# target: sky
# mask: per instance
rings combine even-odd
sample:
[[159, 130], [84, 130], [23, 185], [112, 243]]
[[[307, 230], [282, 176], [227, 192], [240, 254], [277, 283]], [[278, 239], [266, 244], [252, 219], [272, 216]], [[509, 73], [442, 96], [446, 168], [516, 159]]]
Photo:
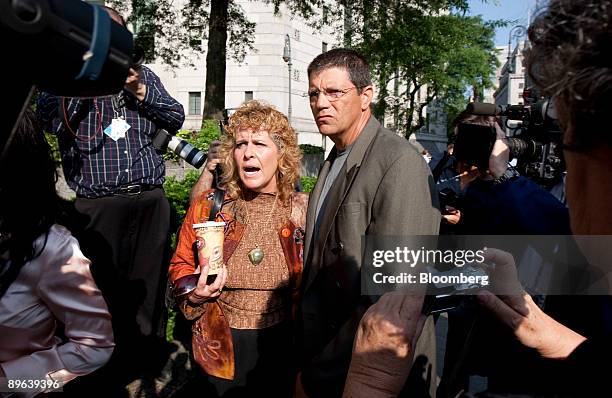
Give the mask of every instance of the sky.
[[509, 37], [508, 36], [513, 26], [518, 25], [528, 26], [530, 11], [535, 8], [536, 0], [489, 0], [488, 4], [484, 4], [482, 0], [469, 0], [471, 15], [481, 15], [484, 20], [490, 20], [503, 19], [515, 21], [517, 22], [506, 27], [497, 29], [495, 40], [496, 45], [507, 45]]

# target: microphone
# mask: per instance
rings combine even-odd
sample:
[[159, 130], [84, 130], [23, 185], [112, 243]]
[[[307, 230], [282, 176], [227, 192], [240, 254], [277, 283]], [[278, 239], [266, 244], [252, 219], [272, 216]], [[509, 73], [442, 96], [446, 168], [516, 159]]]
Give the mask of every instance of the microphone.
[[466, 106], [466, 111], [471, 114], [485, 116], [498, 116], [504, 113], [504, 109], [500, 106], [494, 104], [484, 103], [471, 103]]

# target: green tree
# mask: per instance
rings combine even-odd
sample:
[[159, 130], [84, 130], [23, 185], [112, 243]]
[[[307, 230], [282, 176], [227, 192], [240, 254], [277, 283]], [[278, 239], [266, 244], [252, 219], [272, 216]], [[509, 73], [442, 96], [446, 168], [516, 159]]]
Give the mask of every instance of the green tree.
[[[332, 25], [339, 27], [338, 38], [345, 45], [360, 49], [369, 59], [379, 91], [375, 114], [380, 117], [391, 113], [397, 128], [407, 137], [425, 124], [425, 108], [435, 99], [444, 105], [457, 103], [470, 86], [478, 92], [491, 85], [490, 77], [497, 62], [492, 39], [495, 26], [502, 22], [486, 23], [479, 18], [466, 16], [469, 0], [261, 0], [274, 6], [275, 13], [279, 13], [281, 5], [286, 5], [289, 13], [306, 19], [314, 29]], [[220, 119], [225, 103], [225, 84], [227, 55], [241, 63], [247, 53], [254, 50], [253, 44], [255, 24], [249, 21], [236, 0], [189, 0], [180, 11], [172, 7], [172, 0], [131, 0], [132, 15], [129, 20], [143, 33], [137, 32], [137, 41], [147, 46], [147, 53], [160, 58], [166, 63], [175, 66], [190, 53], [202, 54], [201, 39], [208, 39], [206, 54], [207, 64], [203, 117], [207, 119]], [[156, 32], [158, 37], [151, 39], [149, 32]], [[118, 0], [111, 0], [115, 3], [125, 3]]]
[[[201, 58], [203, 51], [201, 44], [203, 40], [207, 40], [206, 57], [206, 75], [203, 119], [213, 119], [220, 120], [222, 111], [225, 107], [226, 62], [228, 55], [238, 62], [242, 62], [248, 52], [254, 51], [254, 33], [256, 24], [249, 21], [242, 7], [234, 0], [190, 0], [179, 10], [173, 6], [173, 0], [132, 0], [128, 3], [120, 0], [109, 0], [112, 6], [123, 12], [132, 11], [128, 20], [135, 28], [136, 42], [143, 47], [148, 61], [158, 58], [172, 67], [178, 66], [185, 60], [192, 60], [194, 54]], [[309, 18], [316, 14], [316, 8], [321, 0], [262, 0], [268, 4], [272, 4], [276, 13], [280, 13], [280, 6], [286, 3], [292, 15], [300, 15]], [[154, 38], [149, 32], [155, 32]]]
[[[345, 0], [337, 0], [333, 6], [336, 11], [327, 14], [335, 18], [337, 24], [352, 32], [350, 40], [344, 40], [345, 44], [357, 48], [368, 57], [378, 90], [378, 99], [375, 105], [375, 115], [381, 119], [386, 115], [392, 115], [396, 129], [408, 137], [426, 124], [425, 108], [435, 100], [449, 110], [450, 104], [457, 105], [464, 97], [464, 93], [469, 89], [479, 92], [492, 85], [491, 77], [497, 64], [493, 39], [495, 27], [506, 22], [502, 21], [485, 22], [479, 17], [465, 16], [469, 8], [468, 0], [355, 0], [350, 3], [350, 19], [342, 12], [348, 8]], [[329, 20], [319, 22], [329, 24]]]
[[207, 40], [206, 58], [207, 62], [203, 119], [221, 119], [221, 111], [225, 108], [225, 79], [226, 61], [229, 47], [229, 56], [238, 62], [242, 62], [248, 52], [254, 50], [253, 46], [255, 23], [249, 21], [240, 5], [233, 0], [189, 0], [180, 10], [175, 6], [173, 0], [132, 0], [128, 2], [117, 0], [110, 0], [109, 4], [121, 12], [130, 14], [127, 22], [133, 24], [136, 43], [144, 49], [147, 61], [158, 59], [171, 67], [184, 66], [194, 66], [203, 56], [202, 40]]

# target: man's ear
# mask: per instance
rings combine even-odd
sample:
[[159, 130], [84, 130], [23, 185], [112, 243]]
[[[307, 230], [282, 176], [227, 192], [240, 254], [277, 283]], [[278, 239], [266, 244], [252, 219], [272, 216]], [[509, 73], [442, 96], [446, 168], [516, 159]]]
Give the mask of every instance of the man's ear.
[[371, 85], [364, 87], [360, 95], [361, 103], [361, 107], [362, 111], [366, 111], [369, 108], [373, 98], [373, 88]]

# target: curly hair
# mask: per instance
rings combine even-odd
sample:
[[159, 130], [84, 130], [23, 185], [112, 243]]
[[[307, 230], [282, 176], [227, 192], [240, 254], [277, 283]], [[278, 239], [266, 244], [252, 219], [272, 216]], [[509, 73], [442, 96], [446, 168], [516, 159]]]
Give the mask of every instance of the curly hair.
[[236, 199], [243, 195], [243, 188], [234, 158], [234, 150], [236, 146], [236, 134], [240, 129], [249, 128], [255, 131], [266, 130], [277, 147], [279, 151], [278, 167], [276, 177], [280, 201], [287, 202], [299, 177], [301, 153], [297, 143], [297, 136], [294, 129], [290, 125], [287, 117], [270, 105], [254, 100], [245, 103], [235, 111], [229, 120], [220, 150], [220, 156], [223, 173], [221, 179], [221, 184], [231, 198]]
[[612, 143], [606, 127], [609, 123], [609, 112], [612, 107], [612, 58], [609, 47], [612, 40], [612, 0], [551, 0], [546, 8], [542, 9], [529, 28], [529, 38], [531, 45], [525, 52], [528, 72], [531, 78], [542, 91], [543, 95], [554, 97], [560, 122], [565, 131], [565, 144], [575, 148], [583, 148], [605, 142]]

